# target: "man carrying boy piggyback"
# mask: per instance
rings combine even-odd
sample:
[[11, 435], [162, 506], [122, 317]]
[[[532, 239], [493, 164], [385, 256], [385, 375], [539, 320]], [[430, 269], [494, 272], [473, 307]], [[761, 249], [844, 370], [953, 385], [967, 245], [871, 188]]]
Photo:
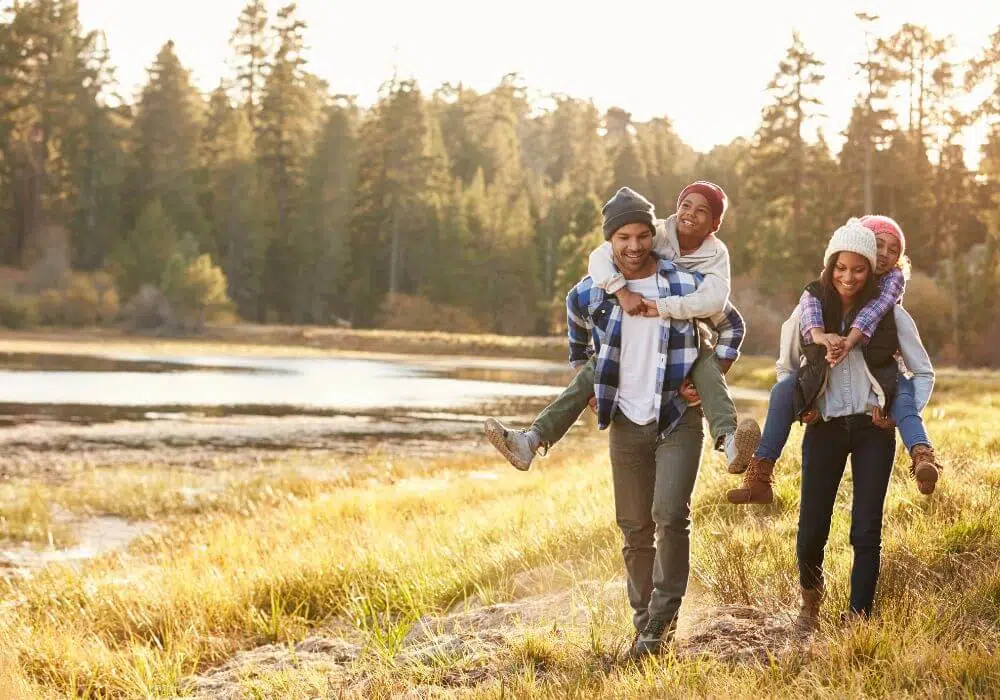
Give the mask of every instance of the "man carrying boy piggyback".
[[[699, 287], [689, 294], [650, 298], [630, 289], [614, 255], [610, 241], [599, 246], [590, 256], [588, 274], [596, 287], [614, 295], [627, 315], [657, 317], [674, 324], [714, 317], [726, 308], [731, 288], [729, 256], [726, 246], [716, 235], [722, 224], [728, 204], [726, 193], [716, 184], [697, 180], [682, 189], [677, 199], [676, 213], [664, 220], [653, 218], [652, 254], [700, 275]], [[688, 384], [693, 384], [692, 397], [701, 400], [715, 448], [725, 453], [730, 473], [744, 473], [760, 440], [760, 428], [752, 418], [737, 423], [737, 411], [723, 375], [739, 354], [736, 350], [717, 343], [715, 352], [703, 351], [691, 370]], [[562, 438], [595, 396], [594, 358], [580, 365], [578, 374], [564, 391], [538, 415], [528, 430], [510, 430], [495, 418], [486, 419], [485, 432], [490, 441], [517, 469], [528, 470], [537, 452], [548, 449]], [[654, 212], [652, 204], [639, 194], [626, 187], [621, 189], [604, 207], [605, 237], [611, 236], [607, 228], [638, 222]], [[623, 372], [631, 372], [632, 368], [624, 366]]]
[[[688, 377], [699, 355], [700, 339], [697, 324], [687, 320], [666, 320], [657, 313], [628, 315], [614, 295], [600, 288], [588, 274], [567, 295], [567, 321], [571, 364], [583, 364], [594, 358], [593, 384], [599, 428], [610, 428], [609, 445], [617, 523], [623, 534], [628, 593], [636, 636], [630, 655], [635, 659], [660, 652], [663, 643], [672, 638], [689, 574], [690, 503], [700, 460], [703, 439], [702, 412]], [[603, 207], [604, 233], [609, 242], [613, 260], [629, 291], [640, 296], [643, 306], [656, 307], [661, 300], [692, 295], [704, 281], [704, 275], [683, 269], [670, 260], [653, 256], [654, 226], [653, 207], [644, 197], [624, 187]], [[727, 300], [722, 311], [705, 320], [717, 334], [716, 351], [721, 359], [736, 360], [744, 333], [742, 318]]]

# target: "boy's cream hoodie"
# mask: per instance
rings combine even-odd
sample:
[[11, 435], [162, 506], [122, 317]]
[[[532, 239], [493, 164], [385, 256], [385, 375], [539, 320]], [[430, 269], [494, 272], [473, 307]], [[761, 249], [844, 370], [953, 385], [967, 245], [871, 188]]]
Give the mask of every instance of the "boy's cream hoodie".
[[[656, 302], [661, 318], [691, 319], [711, 317], [721, 312], [729, 298], [731, 287], [730, 259], [727, 247], [716, 235], [710, 234], [696, 250], [685, 255], [679, 255], [680, 248], [676, 231], [676, 214], [666, 219], [655, 219], [654, 253], [683, 267], [704, 274], [704, 279], [696, 291], [689, 295], [664, 297]], [[625, 286], [625, 279], [615, 266], [610, 242], [606, 242], [591, 252], [587, 272], [597, 286], [612, 294]]]

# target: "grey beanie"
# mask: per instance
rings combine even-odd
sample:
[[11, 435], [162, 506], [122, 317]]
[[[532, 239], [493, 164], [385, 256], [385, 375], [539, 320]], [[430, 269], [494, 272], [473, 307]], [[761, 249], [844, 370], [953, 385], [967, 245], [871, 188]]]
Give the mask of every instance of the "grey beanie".
[[621, 187], [604, 205], [602, 209], [603, 221], [603, 231], [605, 239], [609, 240], [615, 231], [624, 226], [631, 223], [642, 223], [648, 225], [654, 231], [654, 205], [640, 194], [628, 187]]

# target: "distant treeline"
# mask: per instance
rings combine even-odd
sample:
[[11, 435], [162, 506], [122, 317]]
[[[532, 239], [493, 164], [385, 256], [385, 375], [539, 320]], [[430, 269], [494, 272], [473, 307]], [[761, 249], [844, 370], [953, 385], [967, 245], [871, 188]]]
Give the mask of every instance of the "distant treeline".
[[[116, 98], [111, 57], [100, 33], [82, 31], [75, 1], [24, 0], [8, 10], [0, 29], [0, 263], [22, 273], [9, 295], [67, 284], [67, 270], [110, 276], [122, 301], [167, 285], [220, 268], [233, 307], [246, 321], [273, 322], [540, 334], [559, 329], [564, 292], [585, 270], [586, 254], [600, 239], [600, 203], [621, 184], [641, 190], [667, 215], [681, 186], [695, 178], [714, 180], [726, 188], [733, 204], [721, 233], [732, 253], [737, 300], [743, 307], [760, 350], [775, 345], [775, 324], [818, 268], [825, 239], [847, 216], [875, 212], [892, 215], [904, 226], [916, 274], [907, 298], [933, 351], [957, 362], [1000, 360], [997, 293], [1000, 228], [1000, 28], [961, 63], [948, 63], [949, 40], [907, 23], [890, 36], [874, 37], [869, 18], [860, 14], [858, 30], [870, 39], [856, 66], [866, 79], [837, 154], [809, 125], [824, 108], [816, 97], [824, 66], [795, 35], [768, 88], [770, 99], [755, 135], [698, 154], [675, 134], [668, 116], [635, 122], [624, 105], [602, 113], [589, 101], [558, 94], [533, 103], [521, 78], [510, 74], [487, 94], [449, 83], [427, 92], [412, 80], [392, 76], [381, 86], [377, 103], [366, 109], [310, 72], [304, 53], [306, 26], [291, 3], [271, 15], [262, 0], [250, 1], [234, 21], [230, 77], [208, 95], [197, 92], [171, 41], [159, 49], [135, 104]], [[977, 172], [967, 169], [958, 139], [964, 127], [981, 124], [986, 135]], [[955, 97], [978, 87], [986, 99], [969, 113], [957, 111]], [[703, 96], [723, 111], [726, 95]]]

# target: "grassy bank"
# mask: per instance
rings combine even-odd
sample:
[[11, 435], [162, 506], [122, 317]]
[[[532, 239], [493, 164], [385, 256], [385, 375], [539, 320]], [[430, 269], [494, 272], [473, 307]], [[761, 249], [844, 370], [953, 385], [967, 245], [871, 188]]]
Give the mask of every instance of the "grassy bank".
[[[639, 670], [608, 663], [628, 636], [628, 616], [620, 587], [601, 611], [581, 620], [554, 609], [521, 632], [498, 640], [486, 655], [458, 656], [448, 651], [404, 663], [405, 639], [419, 620], [524, 597], [523, 576], [542, 570], [558, 589], [589, 591], [590, 582], [620, 581], [622, 567], [607, 466], [605, 434], [581, 431], [528, 474], [517, 473], [493, 457], [457, 454], [427, 462], [388, 459], [378, 454], [332, 466], [326, 479], [292, 460], [256, 474], [168, 474], [151, 464], [107, 474], [81, 472], [80, 481], [33, 491], [25, 483], [7, 486], [5, 509], [52, 500], [73, 511], [157, 518], [163, 526], [122, 555], [108, 556], [77, 570], [52, 566], [31, 579], [4, 584], [0, 622], [0, 669], [9, 695], [24, 697], [168, 697], [195, 692], [192, 676], [209, 674], [240, 652], [269, 644], [292, 655], [293, 664], [245, 666], [228, 681], [226, 697], [394, 696], [414, 687], [478, 697], [630, 697], [967, 696], [1000, 694], [1000, 673], [993, 657], [1000, 642], [1000, 514], [1000, 392], [979, 390], [983, 381], [970, 379], [941, 393], [927, 419], [947, 469], [933, 498], [918, 496], [900, 450], [886, 508], [883, 574], [874, 622], [844, 629], [836, 621], [847, 600], [849, 487], [842, 488], [827, 557], [831, 593], [823, 609], [824, 626], [812, 645], [764, 664], [732, 663], [709, 654], [672, 656]], [[794, 546], [800, 430], [795, 428], [786, 458], [780, 463], [776, 503], [766, 508], [737, 509], [723, 504], [723, 493], [734, 481], [707, 455], [695, 497], [692, 606], [745, 605], [768, 611], [791, 611], [795, 605]], [[295, 661], [295, 643], [317, 633], [359, 645], [360, 657], [324, 666]]]
[[210, 326], [200, 335], [188, 337], [163, 337], [128, 334], [115, 329], [61, 329], [29, 331], [0, 331], [0, 352], [49, 352], [98, 353], [115, 347], [136, 352], [220, 352], [243, 354], [294, 354], [369, 353], [385, 355], [451, 355], [497, 357], [514, 357], [565, 361], [567, 354], [565, 337], [528, 337], [479, 334], [341, 329], [326, 327], [238, 324]]

